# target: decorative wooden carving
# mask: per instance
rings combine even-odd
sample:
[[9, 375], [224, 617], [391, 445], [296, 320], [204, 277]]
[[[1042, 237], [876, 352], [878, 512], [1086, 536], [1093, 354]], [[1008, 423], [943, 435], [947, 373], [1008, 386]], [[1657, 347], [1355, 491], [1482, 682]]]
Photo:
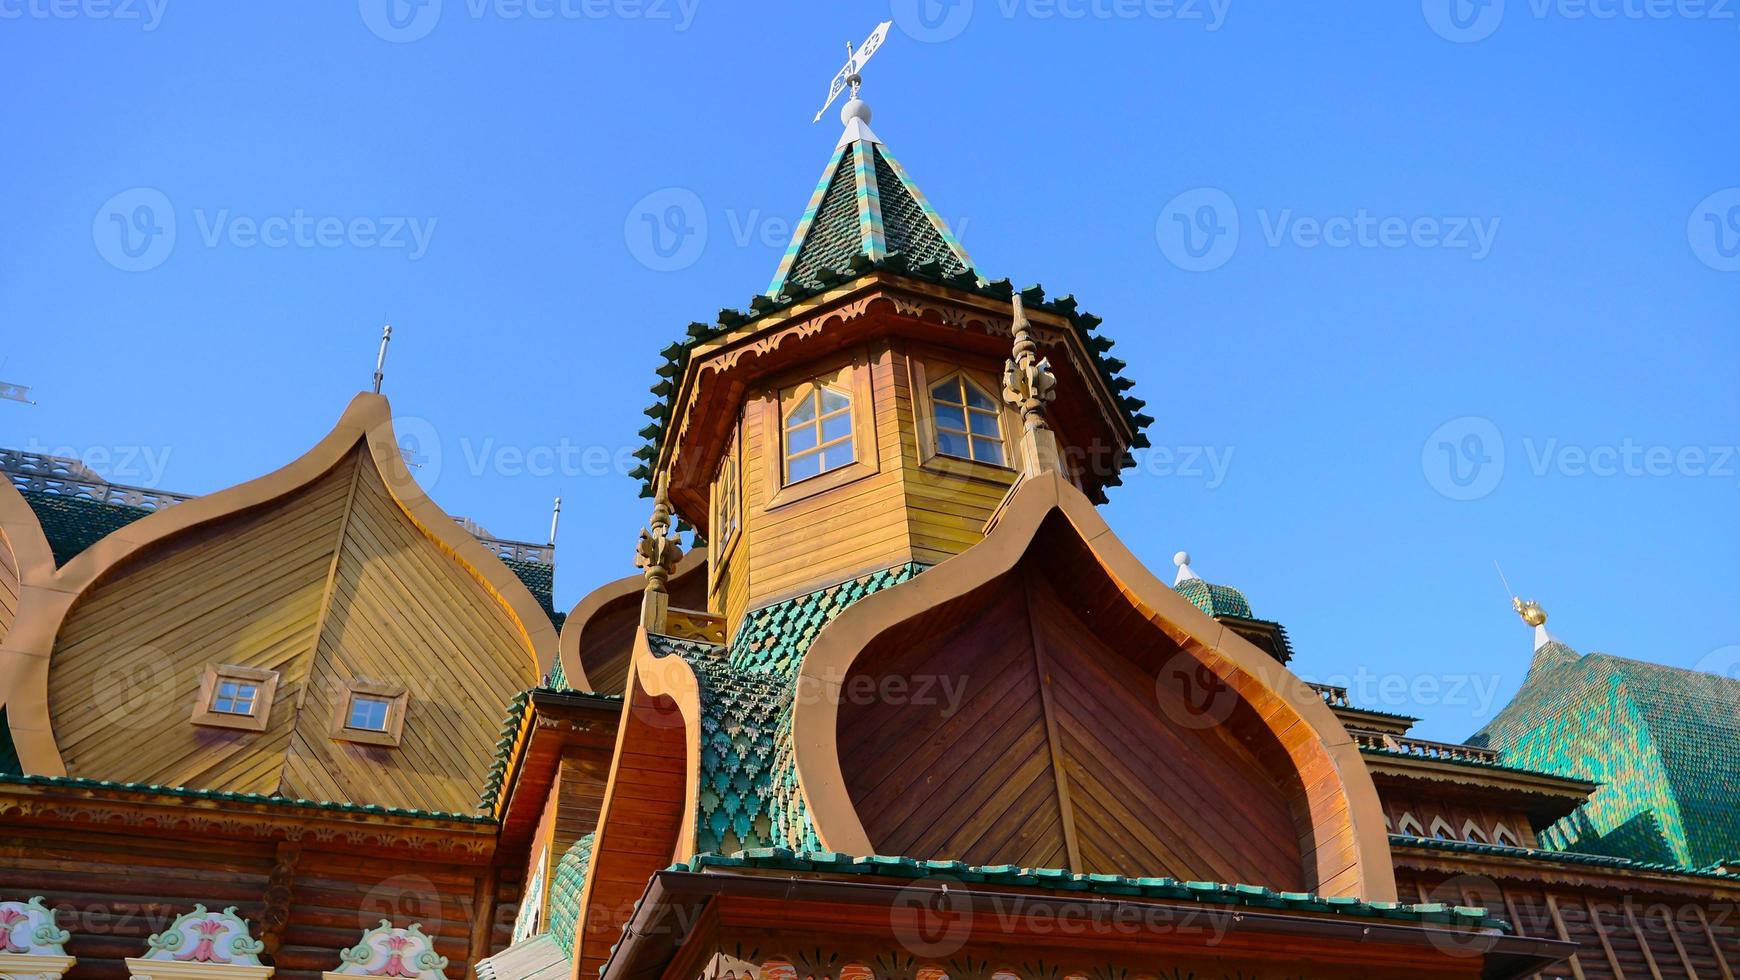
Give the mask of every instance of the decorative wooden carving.
[[415, 923], [405, 928], [394, 928], [390, 920], [382, 919], [377, 927], [364, 933], [356, 945], [339, 953], [342, 964], [339, 969], [322, 973], [324, 980], [341, 977], [360, 976], [406, 978], [410, 980], [442, 980], [449, 959], [435, 952], [432, 938], [423, 933], [419, 924]]
[[1003, 377], [1004, 399], [1022, 413], [1023, 427], [1021, 446], [1024, 473], [1031, 475], [1058, 469], [1058, 456], [1056, 438], [1044, 416], [1044, 409], [1056, 398], [1056, 380], [1048, 358], [1040, 358], [1020, 293], [1012, 295], [1014, 342], [1012, 356], [1006, 363]]
[[660, 474], [655, 483], [655, 503], [649, 526], [641, 530], [636, 555], [636, 565], [642, 569], [645, 579], [641, 625], [650, 632], [663, 632], [669, 601], [666, 583], [683, 554], [678, 536], [670, 530], [672, 513], [668, 492], [669, 479], [667, 474]]
[[64, 947], [71, 935], [57, 926], [54, 910], [47, 908], [39, 895], [24, 902], [0, 902], [0, 976], [20, 980], [56, 980], [65, 975], [75, 962], [75, 958], [66, 954]]
[[151, 936], [147, 941], [149, 951], [142, 957], [126, 959], [132, 980], [263, 980], [274, 972], [274, 968], [261, 964], [258, 954], [264, 950], [264, 944], [252, 938], [247, 921], [239, 916], [234, 905], [219, 912], [209, 912], [203, 904], [196, 904], [193, 911], [180, 916], [164, 931]]

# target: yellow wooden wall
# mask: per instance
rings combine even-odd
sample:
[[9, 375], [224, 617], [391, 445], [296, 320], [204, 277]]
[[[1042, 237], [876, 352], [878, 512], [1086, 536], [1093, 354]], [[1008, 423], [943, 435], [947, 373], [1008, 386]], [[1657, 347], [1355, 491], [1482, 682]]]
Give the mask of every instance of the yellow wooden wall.
[[[742, 444], [743, 449], [744, 537], [721, 569], [712, 594], [712, 609], [723, 614], [733, 634], [747, 609], [838, 582], [855, 574], [912, 561], [935, 564], [981, 540], [983, 526], [1014, 480], [1013, 471], [981, 479], [927, 468], [917, 421], [910, 356], [901, 340], [879, 341], [857, 352], [867, 366], [874, 446], [859, 433], [859, 460], [874, 452], [876, 472], [815, 495], [770, 506], [780, 487], [777, 385], [752, 390], [743, 407]], [[1016, 448], [1012, 440], [1006, 449], [1013, 460]], [[837, 354], [817, 366], [836, 364]]]
[[[49, 703], [55, 734], [71, 775], [439, 810], [471, 811], [482, 786], [506, 704], [515, 692], [536, 682], [534, 662], [521, 630], [497, 598], [412, 522], [391, 495], [361, 446], [321, 477], [266, 506], [194, 527], [140, 553], [87, 590], [67, 616], [50, 662]], [[239, 665], [281, 671], [266, 731], [257, 733], [194, 725], [189, 720], [207, 664]], [[331, 724], [354, 678], [402, 684], [411, 691], [402, 744], [396, 747], [363, 746], [331, 739]]]

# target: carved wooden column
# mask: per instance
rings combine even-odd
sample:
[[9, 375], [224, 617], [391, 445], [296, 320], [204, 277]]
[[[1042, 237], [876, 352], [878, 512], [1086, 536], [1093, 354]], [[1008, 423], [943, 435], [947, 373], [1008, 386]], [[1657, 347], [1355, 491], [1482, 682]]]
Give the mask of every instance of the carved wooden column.
[[1012, 295], [1013, 316], [1012, 331], [1014, 340], [1012, 357], [1006, 362], [1003, 379], [1005, 401], [1022, 413], [1023, 427], [1021, 442], [1022, 472], [1026, 477], [1059, 469], [1057, 440], [1044, 416], [1044, 408], [1056, 398], [1056, 379], [1047, 358], [1039, 357], [1020, 292]]
[[660, 474], [655, 480], [655, 502], [648, 528], [641, 529], [635, 563], [644, 571], [645, 583], [640, 624], [649, 632], [660, 633], [664, 631], [669, 605], [667, 581], [683, 554], [678, 536], [671, 531], [672, 511], [668, 494], [668, 474]]

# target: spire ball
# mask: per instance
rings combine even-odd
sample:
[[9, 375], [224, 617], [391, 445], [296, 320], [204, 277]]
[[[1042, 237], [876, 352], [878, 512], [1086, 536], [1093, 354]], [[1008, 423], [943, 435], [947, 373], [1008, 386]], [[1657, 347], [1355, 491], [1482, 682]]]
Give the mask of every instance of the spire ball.
[[1182, 568], [1189, 564], [1191, 560], [1189, 553], [1185, 551], [1178, 551], [1173, 557], [1174, 565]]
[[871, 121], [872, 113], [871, 109], [866, 102], [854, 96], [843, 105], [840, 114], [841, 125], [848, 125], [855, 119], [859, 120], [867, 126]]
[[1541, 627], [1547, 622], [1547, 613], [1536, 600], [1525, 601], [1518, 598], [1513, 598], [1513, 606], [1526, 624], [1532, 627]]

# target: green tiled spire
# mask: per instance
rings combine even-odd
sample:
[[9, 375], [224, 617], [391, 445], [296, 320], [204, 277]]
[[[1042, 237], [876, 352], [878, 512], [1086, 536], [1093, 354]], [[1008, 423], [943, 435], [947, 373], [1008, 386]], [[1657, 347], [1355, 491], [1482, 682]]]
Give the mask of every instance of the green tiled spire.
[[1247, 619], [1254, 618], [1250, 606], [1242, 591], [1230, 586], [1209, 584], [1200, 578], [1189, 566], [1189, 554], [1181, 551], [1174, 556], [1174, 562], [1178, 569], [1173, 588], [1205, 613], [1214, 617], [1229, 616]]
[[1740, 679], [1596, 653], [1583, 656], [1545, 631], [1545, 615], [1535, 604], [1519, 604], [1519, 610], [1536, 630], [1535, 653], [1519, 693], [1469, 742], [1502, 750], [1510, 764], [1602, 783], [1589, 802], [1542, 834], [1542, 843], [1555, 849], [1612, 855], [1699, 869], [1740, 851], [1740, 773], [1733, 761], [1740, 756]]
[[841, 112], [846, 128], [817, 185], [766, 294], [777, 298], [792, 285], [812, 289], [822, 284], [822, 277], [845, 272], [856, 256], [878, 261], [891, 254], [899, 254], [913, 267], [936, 261], [943, 275], [952, 276], [976, 271], [963, 247], [882, 142], [869, 129], [870, 110], [861, 101], [853, 100]]

